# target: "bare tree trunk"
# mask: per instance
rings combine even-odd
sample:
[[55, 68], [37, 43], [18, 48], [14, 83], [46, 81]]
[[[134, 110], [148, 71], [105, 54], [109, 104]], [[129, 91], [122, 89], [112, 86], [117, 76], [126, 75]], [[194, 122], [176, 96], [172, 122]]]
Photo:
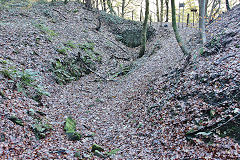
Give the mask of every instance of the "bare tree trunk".
[[202, 42], [202, 44], [206, 43], [206, 39], [205, 28], [205, 0], [199, 0], [199, 27], [200, 39]]
[[105, 12], [106, 12], [106, 0], [102, 0], [102, 7]]
[[143, 12], [142, 14], [143, 11], [142, 10], [142, 6], [141, 4], [140, 16], [140, 21], [142, 21], [142, 20], [143, 14], [142, 16]]
[[161, 25], [162, 27], [163, 19], [163, 0], [161, 0]]
[[99, 9], [99, 2], [100, 1], [96, 0], [96, 9]]
[[229, 0], [226, 0], [226, 6], [228, 12], [230, 9]]
[[159, 2], [158, 4], [159, 0], [156, 0], [156, 8], [157, 12], [156, 10], [157, 18], [157, 22], [160, 22], [159, 7]]
[[132, 22], [134, 19], [134, 10], [132, 10]]
[[208, 4], [209, 0], [205, 0], [205, 17], [207, 18], [208, 17], [208, 13], [207, 8], [208, 10]]
[[92, 7], [92, 3], [91, 0], [86, 0], [86, 6], [87, 8], [91, 8]]
[[184, 54], [184, 55], [188, 55], [190, 54], [189, 52], [183, 43], [183, 42], [180, 36], [177, 28], [176, 19], [176, 15], [175, 4], [175, 0], [171, 0], [172, 16], [172, 25], [175, 35], [177, 41], [181, 49]]
[[190, 14], [188, 12], [187, 17], [187, 26], [189, 26], [189, 18]]
[[143, 1], [142, 0], [141, 4], [140, 17], [140, 21], [142, 21], [143, 16], [143, 12], [142, 5]]
[[125, 8], [125, 0], [122, 0], [122, 15], [121, 13], [122, 18], [124, 18], [124, 14], [125, 10], [124, 12]]
[[169, 0], [165, 0], [166, 6], [166, 22], [168, 22], [169, 16], [168, 17], [169, 11]]
[[146, 3], [145, 16], [144, 22], [143, 25], [141, 40], [142, 41], [141, 46], [140, 52], [139, 54], [139, 58], [140, 58], [144, 55], [146, 46], [146, 42], [147, 36], [146, 37], [147, 33], [147, 25], [149, 14], [149, 0], [146, 0], [145, 3]]

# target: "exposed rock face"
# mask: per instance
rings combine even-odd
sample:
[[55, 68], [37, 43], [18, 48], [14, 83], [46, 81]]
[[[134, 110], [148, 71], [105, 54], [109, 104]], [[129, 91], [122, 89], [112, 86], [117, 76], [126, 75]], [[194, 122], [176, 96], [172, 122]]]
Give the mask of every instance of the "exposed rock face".
[[[111, 32], [115, 34], [116, 35], [116, 39], [120, 41], [126, 45], [126, 46], [131, 47], [133, 48], [141, 45], [141, 40], [142, 24], [139, 22], [128, 20], [122, 19], [122, 18], [111, 15], [105, 13], [101, 13], [101, 19], [103, 19], [105, 23], [109, 25], [110, 27]], [[147, 32], [147, 39], [149, 39], [154, 36], [155, 30], [153, 27], [149, 26]]]

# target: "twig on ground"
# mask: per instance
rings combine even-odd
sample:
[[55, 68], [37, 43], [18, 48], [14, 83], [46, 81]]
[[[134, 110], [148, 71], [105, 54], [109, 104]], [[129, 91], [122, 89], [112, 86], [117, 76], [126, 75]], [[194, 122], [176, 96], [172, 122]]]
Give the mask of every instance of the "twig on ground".
[[119, 57], [115, 55], [111, 55], [111, 56], [110, 60], [111, 58], [120, 59], [126, 61], [130, 61], [130, 58], [120, 57]]
[[215, 65], [218, 65], [223, 61], [231, 57], [233, 57], [237, 54], [235, 53], [231, 54], [225, 56], [218, 60], [219, 61], [214, 62]]
[[238, 113], [238, 114], [228, 120], [224, 123], [220, 125], [219, 126], [214, 128], [209, 131], [210, 132], [211, 132], [223, 126], [229, 122], [240, 116], [240, 113]]
[[63, 18], [67, 19], [59, 10], [55, 9], [52, 9], [55, 11], [59, 13]]

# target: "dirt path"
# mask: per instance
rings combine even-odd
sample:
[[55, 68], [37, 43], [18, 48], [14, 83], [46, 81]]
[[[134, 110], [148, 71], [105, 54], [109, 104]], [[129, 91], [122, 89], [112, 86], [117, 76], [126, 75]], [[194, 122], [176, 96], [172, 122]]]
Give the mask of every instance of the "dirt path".
[[[79, 81], [73, 82], [65, 86], [60, 86], [56, 87], [56, 95], [52, 95], [52, 98], [47, 99], [48, 104], [52, 113], [50, 118], [58, 122], [64, 122], [64, 118], [67, 116], [73, 116], [77, 121], [79, 129], [85, 133], [94, 132], [97, 134], [92, 138], [86, 138], [79, 142], [73, 143], [65, 140], [63, 131], [59, 131], [53, 134], [62, 134], [55, 137], [62, 137], [61, 141], [65, 141], [61, 144], [68, 146], [68, 143], [74, 149], [81, 147], [88, 149], [92, 143], [96, 143], [105, 147], [106, 148], [118, 148], [122, 151], [114, 158], [118, 159], [122, 158], [124, 159], [128, 158], [133, 159], [137, 157], [148, 159], [152, 159], [151, 150], [151, 134], [146, 137], [137, 136], [137, 132], [139, 125], [144, 125], [144, 117], [130, 117], [132, 113], [128, 111], [142, 106], [142, 104], [137, 104], [129, 108], [129, 99], [140, 98], [136, 96], [143, 94], [146, 90], [146, 87], [150, 80], [169, 71], [173, 68], [177, 67], [182, 56], [181, 52], [174, 37], [172, 29], [168, 26], [169, 31], [167, 36], [157, 35], [153, 41], [157, 40], [161, 41], [161, 48], [153, 55], [147, 58], [143, 58], [138, 62], [139, 66], [131, 73], [116, 82], [91, 82], [91, 78], [93, 81], [96, 75], [92, 74], [83, 78]], [[62, 123], [60, 123], [55, 126], [60, 128], [61, 128]], [[147, 106], [141, 110], [145, 112]], [[158, 30], [157, 33], [161, 33], [162, 30]], [[134, 128], [133, 123], [136, 123]], [[84, 124], [87, 127], [83, 127]]]

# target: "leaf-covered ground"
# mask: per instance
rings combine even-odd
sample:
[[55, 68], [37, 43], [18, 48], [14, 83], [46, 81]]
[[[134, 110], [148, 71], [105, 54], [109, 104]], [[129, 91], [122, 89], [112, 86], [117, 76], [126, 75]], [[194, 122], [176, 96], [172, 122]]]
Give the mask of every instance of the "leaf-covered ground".
[[[74, 3], [50, 5], [45, 4], [34, 6], [29, 10], [17, 9], [0, 10], [0, 69], [5, 71], [0, 73], [0, 117], [0, 155], [1, 159], [78, 159], [74, 156], [87, 159], [103, 159], [101, 153], [109, 153], [111, 159], [228, 159], [236, 159], [240, 157], [239, 146], [239, 81], [240, 77], [239, 32], [239, 6], [221, 16], [217, 21], [207, 27], [208, 35], [208, 42], [203, 49], [198, 49], [192, 52], [192, 57], [188, 66], [183, 70], [185, 59], [175, 39], [170, 24], [166, 27], [162, 27], [158, 24], [151, 25], [156, 29], [156, 35], [147, 43], [147, 56], [140, 59], [136, 59], [139, 48], [128, 48], [116, 40], [108, 25], [103, 23], [99, 32], [95, 29], [98, 25], [98, 12], [84, 9], [82, 5]], [[93, 62], [95, 69], [77, 80], [63, 85], [57, 84], [56, 77], [52, 64], [58, 60], [62, 62], [66, 57], [70, 58], [79, 56], [79, 54], [88, 55]], [[20, 92], [22, 82], [31, 83], [25, 73], [29, 69], [37, 71], [40, 76], [37, 80], [37, 84], [51, 94], [48, 96], [36, 89], [36, 84], [22, 87], [25, 92]], [[180, 30], [190, 49], [198, 48], [197, 33], [195, 29], [189, 27]], [[71, 141], [65, 131], [65, 122], [67, 117], [72, 117], [76, 123], [76, 127], [69, 129], [82, 135], [79, 141]], [[94, 43], [94, 52], [85, 48]], [[71, 78], [66, 70], [60, 70], [67, 78]], [[35, 97], [36, 91], [43, 94], [40, 99]], [[125, 70], [130, 71], [125, 76], [119, 76], [125, 74]], [[99, 149], [99, 153], [90, 152]], [[96, 58], [95, 52], [100, 58]], [[18, 117], [15, 121], [13, 117]]]

